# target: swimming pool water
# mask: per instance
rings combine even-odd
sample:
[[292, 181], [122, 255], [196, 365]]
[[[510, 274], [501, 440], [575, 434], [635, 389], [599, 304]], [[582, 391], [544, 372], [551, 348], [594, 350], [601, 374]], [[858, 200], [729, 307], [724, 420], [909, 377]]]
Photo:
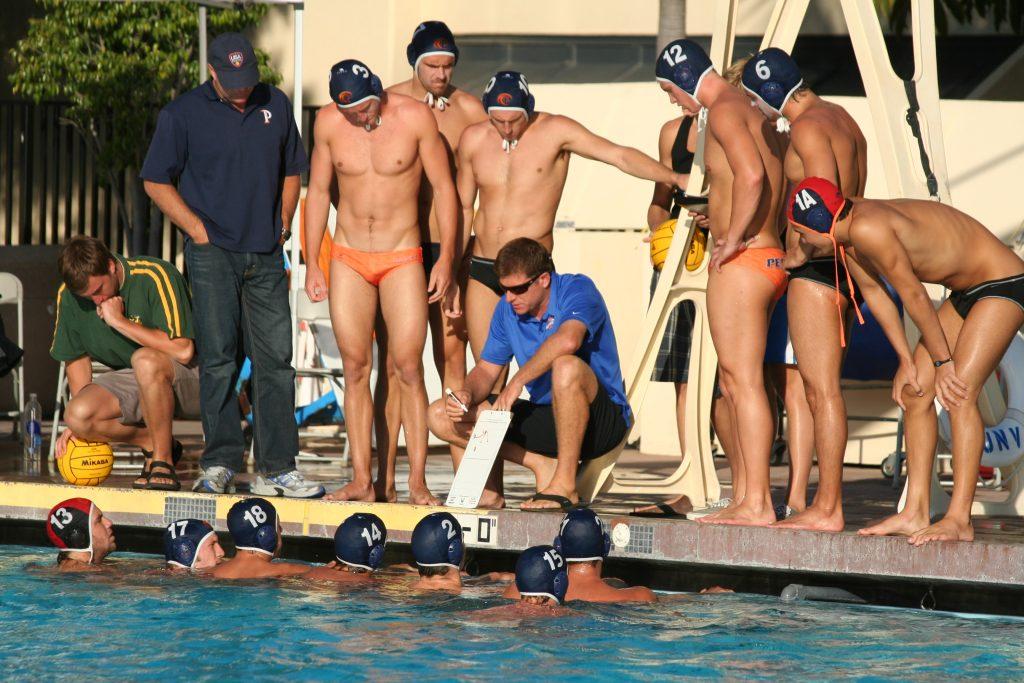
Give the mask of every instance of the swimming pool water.
[[659, 605], [637, 606], [571, 604], [563, 614], [549, 618], [481, 615], [480, 611], [505, 604], [494, 585], [475, 585], [460, 596], [408, 593], [409, 577], [393, 575], [376, 587], [355, 589], [298, 580], [222, 583], [161, 571], [161, 557], [124, 553], [112, 558], [113, 573], [59, 574], [52, 570], [55, 553], [50, 549], [0, 545], [0, 675], [7, 680], [73, 679], [138, 680], [250, 679], [415, 681], [574, 678], [589, 680], [692, 678], [755, 678], [964, 679], [1020, 679], [1024, 673], [1024, 620], [840, 605], [781, 603], [777, 598], [733, 595], [664, 595]]

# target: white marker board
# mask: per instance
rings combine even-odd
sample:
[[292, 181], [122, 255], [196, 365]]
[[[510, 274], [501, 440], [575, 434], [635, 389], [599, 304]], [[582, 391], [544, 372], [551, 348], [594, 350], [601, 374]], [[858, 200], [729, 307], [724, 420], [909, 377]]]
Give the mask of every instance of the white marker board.
[[511, 412], [505, 411], [488, 410], [480, 413], [472, 433], [445, 504], [450, 507], [476, 508], [490, 472], [501, 446], [511, 420]]

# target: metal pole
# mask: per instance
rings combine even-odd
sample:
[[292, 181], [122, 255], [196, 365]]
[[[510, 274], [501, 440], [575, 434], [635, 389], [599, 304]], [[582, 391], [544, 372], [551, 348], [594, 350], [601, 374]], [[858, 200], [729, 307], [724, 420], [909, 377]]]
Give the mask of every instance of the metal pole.
[[[292, 220], [290, 242], [289, 246], [291, 274], [290, 278], [291, 290], [290, 298], [292, 323], [292, 365], [297, 368], [298, 340], [298, 321], [297, 317], [298, 297], [304, 296], [304, 278], [300, 279], [300, 218], [302, 203], [300, 186], [300, 201]], [[294, 41], [293, 52], [294, 67], [293, 76], [293, 114], [300, 137], [302, 133], [302, 114], [303, 92], [302, 71], [303, 25], [303, 5], [300, 1], [293, 6]], [[296, 403], [299, 395], [296, 393]]]
[[200, 4], [198, 9], [199, 54], [199, 80], [200, 84], [204, 83], [208, 77], [208, 73], [207, 66], [208, 62], [207, 53], [207, 6]]

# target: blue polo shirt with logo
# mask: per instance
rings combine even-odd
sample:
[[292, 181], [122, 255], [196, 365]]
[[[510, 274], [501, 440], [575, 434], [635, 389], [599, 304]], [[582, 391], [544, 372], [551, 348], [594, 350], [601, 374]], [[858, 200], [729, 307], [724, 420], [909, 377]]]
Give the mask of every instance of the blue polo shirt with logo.
[[281, 193], [284, 177], [301, 174], [309, 166], [294, 119], [290, 101], [278, 88], [262, 83], [256, 85], [243, 112], [221, 100], [209, 81], [171, 101], [159, 114], [157, 126], [140, 174], [143, 180], [176, 185], [184, 201], [203, 221], [213, 244], [230, 251], [268, 253], [276, 247], [281, 233]]
[[[539, 347], [566, 321], [577, 320], [583, 323], [587, 330], [584, 340], [575, 354], [589, 365], [613, 402], [621, 408], [624, 419], [630, 425], [632, 413], [626, 398], [615, 337], [605, 302], [591, 279], [585, 275], [552, 273], [548, 306], [546, 310], [539, 318], [517, 314], [504, 296], [496, 306], [481, 359], [502, 367], [514, 357], [521, 368], [534, 355]], [[544, 405], [551, 404], [551, 373], [548, 371], [527, 384], [531, 402]]]

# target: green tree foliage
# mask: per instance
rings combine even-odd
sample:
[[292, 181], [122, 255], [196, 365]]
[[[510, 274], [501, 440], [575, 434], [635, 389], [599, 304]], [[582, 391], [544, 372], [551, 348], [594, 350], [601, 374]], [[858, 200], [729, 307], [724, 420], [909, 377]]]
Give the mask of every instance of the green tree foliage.
[[[937, 34], [948, 35], [950, 18], [959, 25], [968, 24], [976, 18], [989, 18], [995, 31], [1007, 26], [1016, 34], [1024, 34], [1024, 0], [935, 0], [935, 18]], [[910, 0], [874, 0], [875, 5], [881, 16], [887, 18], [890, 26], [895, 33], [903, 33], [910, 24]]]
[[[27, 36], [10, 52], [16, 67], [10, 78], [15, 93], [36, 100], [69, 100], [63, 122], [76, 128], [93, 152], [99, 170], [115, 192], [125, 225], [131, 225], [118, 178], [141, 167], [160, 108], [176, 96], [199, 84], [197, 4], [186, 2], [97, 2], [77, 0], [39, 0], [45, 12], [41, 18], [31, 20]], [[240, 5], [238, 9], [209, 9], [207, 25], [210, 38], [226, 31], [242, 31], [257, 24], [267, 12], [264, 5]], [[268, 65], [267, 54], [258, 51], [262, 81], [277, 84], [281, 76]]]

